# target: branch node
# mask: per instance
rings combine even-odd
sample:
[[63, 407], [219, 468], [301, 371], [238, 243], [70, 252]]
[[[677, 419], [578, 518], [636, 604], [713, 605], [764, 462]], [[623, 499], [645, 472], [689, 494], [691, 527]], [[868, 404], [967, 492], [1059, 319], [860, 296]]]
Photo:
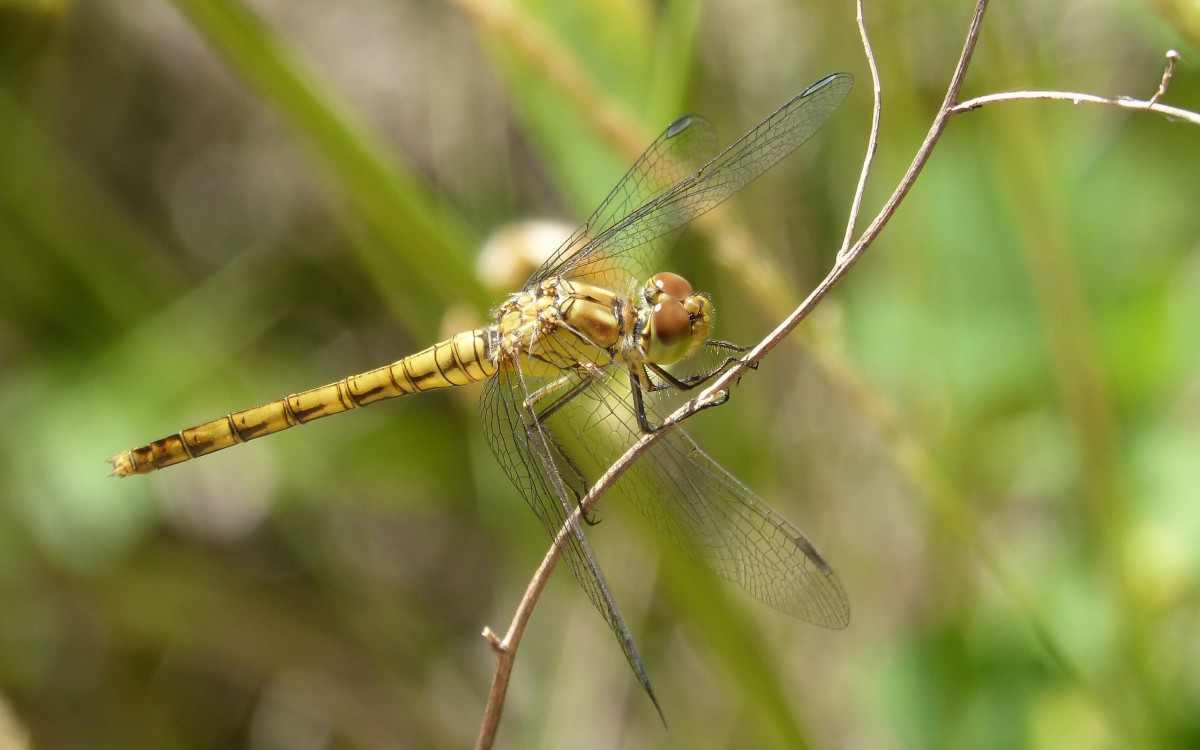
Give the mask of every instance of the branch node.
[[507, 653], [508, 649], [507, 645], [503, 642], [497, 634], [490, 629], [490, 627], [485, 626], [481, 634], [489, 643], [492, 649], [498, 656]]
[[1152, 106], [1158, 103], [1161, 98], [1165, 95], [1176, 66], [1180, 59], [1180, 55], [1175, 49], [1169, 49], [1166, 54], [1167, 63], [1159, 86], [1154, 95], [1150, 98], [1149, 103]]

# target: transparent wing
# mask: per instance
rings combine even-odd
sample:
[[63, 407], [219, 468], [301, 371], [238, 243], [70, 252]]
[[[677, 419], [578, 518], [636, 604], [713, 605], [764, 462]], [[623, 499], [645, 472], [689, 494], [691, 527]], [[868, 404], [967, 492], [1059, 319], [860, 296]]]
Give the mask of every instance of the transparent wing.
[[[483, 395], [481, 412], [490, 446], [510, 479], [521, 493], [552, 538], [556, 539], [586, 491], [586, 478], [572, 458], [564, 452], [539, 413], [548, 411], [555, 402], [555, 395], [534, 402], [527, 396], [554, 381], [545, 377], [527, 381], [527, 376], [510, 363], [504, 363], [498, 373], [487, 384]], [[633, 639], [590, 548], [581, 526], [577, 521], [572, 523], [571, 533], [562, 540], [562, 556], [580, 584], [615, 634], [630, 665], [657, 708], [658, 704]], [[556, 394], [571, 394], [578, 386], [588, 386], [581, 381], [589, 376], [564, 371], [561, 385]]]
[[841, 583], [815, 546], [794, 526], [703, 452], [687, 434], [678, 428], [653, 445], [617, 485], [617, 489], [680, 548], [724, 578], [735, 583], [761, 601], [785, 613], [823, 627], [842, 628], [849, 623], [849, 606]]
[[[700, 118], [684, 118], [671, 125], [629, 172], [594, 216], [534, 276], [531, 283], [556, 275], [569, 276], [585, 275], [602, 281], [628, 276], [641, 279], [657, 270], [658, 252], [670, 233], [727, 199], [812, 136], [847, 97], [854, 81], [848, 73], [830, 75], [809, 87], [696, 171], [684, 172], [704, 151], [699, 145], [702, 136], [710, 138], [711, 128]], [[674, 184], [665, 187], [648, 176], [672, 177], [686, 174]], [[627, 206], [631, 211], [623, 217], [619, 216]]]
[[[619, 480], [613, 488], [642, 512], [654, 525], [688, 555], [773, 608], [820, 626], [840, 629], [849, 623], [849, 606], [841, 583], [815, 546], [794, 525], [770, 507], [699, 448], [683, 430], [677, 428], [660, 437]], [[607, 379], [580, 394], [570, 408], [564, 408], [554, 416], [562, 422], [551, 426], [553, 434], [576, 436], [587, 457], [574, 458], [575, 465], [607, 468], [639, 438], [626, 373], [614, 369]], [[661, 422], [662, 415], [651, 414], [651, 421]]]
[[716, 146], [715, 133], [709, 121], [697, 116], [684, 116], [672, 123], [638, 159], [587, 221], [543, 265], [525, 286], [531, 286], [560, 272], [578, 252], [594, 243], [595, 239], [609, 233], [618, 222], [697, 171], [714, 157]]

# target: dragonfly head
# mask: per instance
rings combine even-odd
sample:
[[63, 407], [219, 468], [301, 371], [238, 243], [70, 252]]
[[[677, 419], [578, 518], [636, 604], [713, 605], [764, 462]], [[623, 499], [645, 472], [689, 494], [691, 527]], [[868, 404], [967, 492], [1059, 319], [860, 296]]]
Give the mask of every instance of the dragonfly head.
[[688, 281], [679, 275], [667, 271], [653, 275], [644, 288], [645, 299], [649, 307], [648, 321], [643, 332], [647, 358], [651, 362], [662, 365], [675, 363], [690, 356], [709, 338], [712, 325], [712, 304], [708, 298], [695, 292]]

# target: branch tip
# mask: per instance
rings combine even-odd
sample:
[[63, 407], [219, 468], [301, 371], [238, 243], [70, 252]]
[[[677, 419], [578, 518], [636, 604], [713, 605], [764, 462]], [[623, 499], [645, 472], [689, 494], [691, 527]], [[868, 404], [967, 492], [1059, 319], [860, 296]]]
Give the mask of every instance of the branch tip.
[[1149, 104], [1152, 106], [1158, 103], [1161, 98], [1165, 95], [1176, 66], [1180, 59], [1180, 55], [1175, 49], [1169, 49], [1166, 54], [1167, 63], [1159, 86], [1156, 92], [1149, 100]]
[[485, 626], [481, 634], [489, 643], [492, 649], [497, 655], [501, 655], [507, 652], [507, 647], [497, 634], [493, 631], [489, 627]]

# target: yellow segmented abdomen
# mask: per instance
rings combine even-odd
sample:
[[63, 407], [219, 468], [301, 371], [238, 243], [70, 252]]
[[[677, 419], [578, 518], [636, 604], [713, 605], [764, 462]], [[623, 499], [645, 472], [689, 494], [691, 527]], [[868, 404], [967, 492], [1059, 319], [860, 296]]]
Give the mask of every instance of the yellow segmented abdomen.
[[147, 473], [320, 418], [379, 401], [422, 391], [464, 385], [489, 379], [496, 371], [493, 329], [478, 329], [462, 333], [389, 365], [243, 411], [236, 412], [120, 454], [108, 460], [114, 467], [109, 476], [125, 476]]

